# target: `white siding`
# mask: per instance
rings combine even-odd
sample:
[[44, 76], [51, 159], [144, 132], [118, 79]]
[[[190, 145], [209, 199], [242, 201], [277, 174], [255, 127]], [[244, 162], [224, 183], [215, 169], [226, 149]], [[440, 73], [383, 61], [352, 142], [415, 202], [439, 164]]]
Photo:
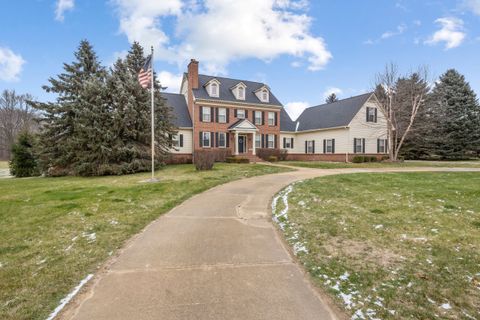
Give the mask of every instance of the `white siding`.
[[[353, 151], [353, 138], [361, 138], [365, 139], [365, 153], [377, 153], [377, 139], [387, 139], [387, 126], [386, 119], [380, 108], [378, 106], [375, 100], [375, 98], [371, 98], [360, 110], [351, 122], [349, 126], [350, 128], [350, 147], [349, 152], [352, 153]], [[366, 108], [368, 107], [377, 108], [377, 122], [366, 122]]]
[[305, 154], [305, 141], [315, 140], [315, 154], [323, 154], [323, 139], [335, 139], [335, 153], [345, 153], [349, 151], [348, 147], [348, 130], [343, 128], [338, 129], [334, 129], [318, 131], [308, 132], [298, 132], [294, 134], [281, 134], [281, 138], [283, 142], [283, 137], [294, 137], [294, 150], [288, 149], [288, 153], [298, 153]]
[[183, 136], [183, 147], [179, 147], [175, 149], [171, 148], [170, 152], [174, 154], [191, 154], [193, 149], [193, 143], [192, 130], [186, 129], [179, 129], [177, 134], [179, 137], [181, 133]]

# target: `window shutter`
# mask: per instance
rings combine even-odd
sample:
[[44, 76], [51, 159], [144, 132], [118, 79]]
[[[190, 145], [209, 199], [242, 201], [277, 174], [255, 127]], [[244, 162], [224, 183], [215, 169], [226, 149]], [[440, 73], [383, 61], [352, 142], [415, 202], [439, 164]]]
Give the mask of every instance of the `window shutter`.
[[219, 134], [218, 132], [215, 132], [215, 146], [218, 147], [219, 146], [218, 142], [219, 138], [218, 140]]
[[377, 153], [380, 153], [380, 139], [377, 139]]
[[365, 153], [365, 138], [363, 138], [362, 141], [362, 153]]
[[234, 109], [234, 117], [237, 118], [237, 109]]
[[248, 119], [248, 110], [245, 109], [244, 112], [245, 115], [245, 119]]
[[385, 139], [385, 153], [389, 153], [389, 140], [387, 139]]
[[275, 112], [274, 115], [275, 115], [274, 118], [274, 123], [276, 127], [277, 125], [277, 112]]
[[358, 153], [356, 151], [356, 143], [357, 139], [355, 137], [354, 139], [353, 142], [354, 140], [353, 145], [353, 149], [354, 153]]
[[332, 153], [335, 153], [335, 139], [332, 139]]
[[305, 152], [307, 155], [308, 151], [308, 141], [305, 141]]
[[291, 149], [295, 148], [294, 147], [294, 138], [291, 138]]
[[264, 144], [265, 136], [263, 133], [261, 136], [261, 147], [264, 148], [265, 148], [265, 142]]
[[229, 110], [231, 109], [227, 108], [226, 109], [226, 123], [229, 123]]
[[212, 108], [214, 112], [214, 117], [212, 118], [216, 120], [212, 121], [213, 122], [217, 122], [218, 124], [219, 120], [219, 108], [217, 107], [213, 108]]
[[261, 113], [262, 117], [262, 121], [261, 124], [264, 125], [265, 123], [265, 113], [263, 110]]
[[183, 147], [183, 134], [180, 134], [179, 136], [180, 142], [179, 140], [180, 146], [181, 147]]
[[326, 153], [326, 139], [323, 139], [323, 153]]
[[200, 107], [199, 117], [199, 121], [202, 122], [203, 122], [203, 108], [205, 107]]
[[230, 138], [229, 140], [230, 137], [228, 131], [226, 134], [226, 147], [228, 148], [230, 145]]
[[278, 135], [274, 135], [274, 148], [278, 148]]
[[375, 123], [377, 123], [377, 110], [378, 112], [377, 108], [373, 109], [375, 110]]
[[284, 136], [283, 141], [283, 147], [285, 150], [286, 146], [286, 139]]
[[203, 132], [199, 132], [199, 143], [200, 147], [203, 147]]
[[312, 140], [312, 145], [313, 149], [312, 147], [313, 151], [312, 153], [315, 154], [315, 140]]
[[369, 109], [371, 108], [367, 107], [366, 108], [366, 122], [369, 122]]

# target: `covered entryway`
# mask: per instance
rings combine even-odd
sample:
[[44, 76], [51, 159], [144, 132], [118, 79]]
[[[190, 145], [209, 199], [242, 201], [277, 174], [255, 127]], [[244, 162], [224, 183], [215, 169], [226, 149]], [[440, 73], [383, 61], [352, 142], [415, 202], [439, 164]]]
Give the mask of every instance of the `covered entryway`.
[[238, 135], [238, 153], [241, 154], [246, 153], [247, 147], [247, 136], [242, 134], [243, 135]]
[[248, 154], [255, 155], [255, 149], [256, 133], [258, 132], [258, 128], [247, 119], [241, 119], [236, 122], [230, 126], [228, 130], [233, 133], [234, 137], [234, 155], [244, 154]]

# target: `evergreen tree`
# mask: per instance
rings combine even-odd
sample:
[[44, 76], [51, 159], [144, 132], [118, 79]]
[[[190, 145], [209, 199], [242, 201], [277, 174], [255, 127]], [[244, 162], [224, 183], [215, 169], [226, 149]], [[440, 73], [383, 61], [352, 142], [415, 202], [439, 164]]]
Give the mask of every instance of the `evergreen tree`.
[[26, 177], [35, 176], [39, 175], [37, 160], [34, 151], [34, 137], [26, 131], [19, 134], [18, 142], [13, 145], [11, 150], [12, 158], [10, 162], [10, 172], [13, 176], [20, 177]]
[[435, 125], [430, 126], [426, 138], [429, 144], [432, 153], [445, 159], [460, 159], [476, 155], [480, 149], [480, 108], [478, 101], [474, 92], [464, 77], [454, 69], [451, 69], [441, 76], [428, 100], [427, 115], [429, 122]]
[[339, 100], [337, 97], [335, 93], [331, 93], [326, 99], [325, 102], [328, 104], [333, 103]]

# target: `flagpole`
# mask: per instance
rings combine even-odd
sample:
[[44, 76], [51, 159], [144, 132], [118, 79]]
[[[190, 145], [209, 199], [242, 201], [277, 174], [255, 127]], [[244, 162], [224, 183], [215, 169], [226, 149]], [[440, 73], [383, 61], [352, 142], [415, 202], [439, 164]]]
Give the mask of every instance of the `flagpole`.
[[155, 153], [154, 144], [155, 142], [154, 135], [155, 126], [154, 121], [154, 78], [153, 61], [154, 61], [153, 57], [154, 51], [153, 46], [151, 46], [151, 176], [152, 182], [154, 179], [154, 161]]

